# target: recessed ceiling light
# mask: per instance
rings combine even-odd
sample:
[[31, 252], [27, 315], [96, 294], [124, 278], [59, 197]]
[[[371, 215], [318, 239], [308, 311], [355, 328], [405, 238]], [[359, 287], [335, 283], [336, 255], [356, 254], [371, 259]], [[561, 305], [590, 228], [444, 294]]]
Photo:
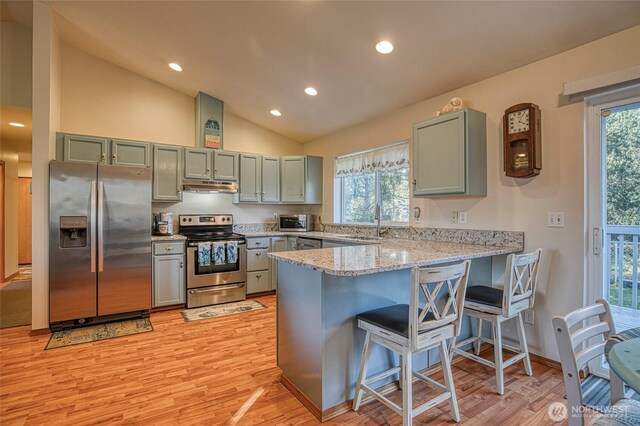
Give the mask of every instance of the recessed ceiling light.
[[280, 117], [282, 115], [280, 111], [275, 109], [274, 109], [270, 111], [271, 114], [277, 117]]
[[308, 87], [304, 90], [306, 94], [312, 96], [316, 96], [318, 92], [317, 91], [315, 88], [311, 87]]
[[183, 70], [181, 66], [179, 64], [175, 63], [168, 63], [169, 67], [175, 71], [181, 72]]
[[10, 122], [9, 124], [10, 126], [19, 127], [25, 127], [25, 125], [21, 123], [15, 122]]
[[379, 53], [386, 54], [387, 54], [393, 51], [393, 46], [389, 41], [383, 40], [376, 44], [376, 49]]

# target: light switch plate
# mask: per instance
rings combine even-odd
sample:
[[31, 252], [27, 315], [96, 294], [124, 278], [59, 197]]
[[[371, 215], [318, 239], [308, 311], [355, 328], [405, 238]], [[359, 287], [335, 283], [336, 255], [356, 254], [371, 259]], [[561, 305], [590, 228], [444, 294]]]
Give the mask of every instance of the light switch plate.
[[533, 325], [534, 323], [534, 310], [532, 309], [526, 309], [524, 312], [524, 321], [525, 323]]
[[547, 212], [547, 227], [553, 227], [564, 228], [565, 224], [564, 219], [564, 212]]

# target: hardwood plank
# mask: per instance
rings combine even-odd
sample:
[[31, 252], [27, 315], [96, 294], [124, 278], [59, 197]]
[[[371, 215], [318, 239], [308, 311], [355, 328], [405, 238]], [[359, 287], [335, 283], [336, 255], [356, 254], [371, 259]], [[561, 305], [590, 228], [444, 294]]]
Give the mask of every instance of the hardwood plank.
[[[49, 335], [31, 335], [27, 326], [0, 330], [0, 423], [4, 425], [39, 424], [81, 425], [115, 423], [140, 424], [223, 425], [318, 425], [318, 420], [281, 383], [281, 370], [276, 366], [275, 294], [258, 298], [268, 309], [201, 321], [185, 322], [177, 310], [155, 312], [150, 315], [155, 332], [44, 351]], [[553, 424], [547, 415], [549, 404], [558, 401], [564, 402], [564, 388], [561, 372], [533, 360], [534, 377], [526, 376], [520, 364], [506, 369], [505, 396], [496, 395], [493, 371], [465, 358], [454, 363], [453, 370], [463, 424], [471, 425], [498, 424]], [[374, 401], [363, 405], [359, 412], [350, 411], [324, 423], [330, 425], [401, 425], [401, 418], [378, 402]], [[448, 403], [444, 403], [418, 417], [415, 424], [453, 424]], [[417, 381], [414, 389], [414, 403], [424, 401], [436, 392]], [[396, 402], [402, 393], [395, 391], [388, 396]], [[443, 381], [442, 372], [434, 372], [432, 378]]]

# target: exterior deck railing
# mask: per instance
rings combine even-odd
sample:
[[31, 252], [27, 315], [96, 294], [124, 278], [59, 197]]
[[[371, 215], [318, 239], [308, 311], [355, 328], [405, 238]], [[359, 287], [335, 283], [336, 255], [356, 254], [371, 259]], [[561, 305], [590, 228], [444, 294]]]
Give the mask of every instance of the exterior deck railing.
[[605, 229], [605, 266], [605, 277], [606, 293], [611, 304], [634, 309], [638, 309], [638, 269], [640, 226], [614, 225], [607, 225]]

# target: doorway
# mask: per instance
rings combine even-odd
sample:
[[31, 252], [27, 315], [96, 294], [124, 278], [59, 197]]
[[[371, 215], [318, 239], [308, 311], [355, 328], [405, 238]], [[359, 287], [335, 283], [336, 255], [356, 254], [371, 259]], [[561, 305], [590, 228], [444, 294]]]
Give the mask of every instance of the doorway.
[[18, 204], [19, 215], [18, 222], [18, 260], [19, 266], [23, 268], [28, 265], [30, 268], [32, 261], [32, 177], [18, 177], [18, 189], [19, 193]]
[[[588, 303], [593, 303], [601, 297], [609, 302], [616, 331], [620, 332], [632, 328], [640, 327], [639, 281], [640, 198], [640, 88], [601, 96], [587, 100], [588, 126], [587, 149], [587, 223], [590, 237], [588, 259]], [[591, 363], [590, 368], [595, 375], [608, 376], [608, 370], [604, 361]]]

